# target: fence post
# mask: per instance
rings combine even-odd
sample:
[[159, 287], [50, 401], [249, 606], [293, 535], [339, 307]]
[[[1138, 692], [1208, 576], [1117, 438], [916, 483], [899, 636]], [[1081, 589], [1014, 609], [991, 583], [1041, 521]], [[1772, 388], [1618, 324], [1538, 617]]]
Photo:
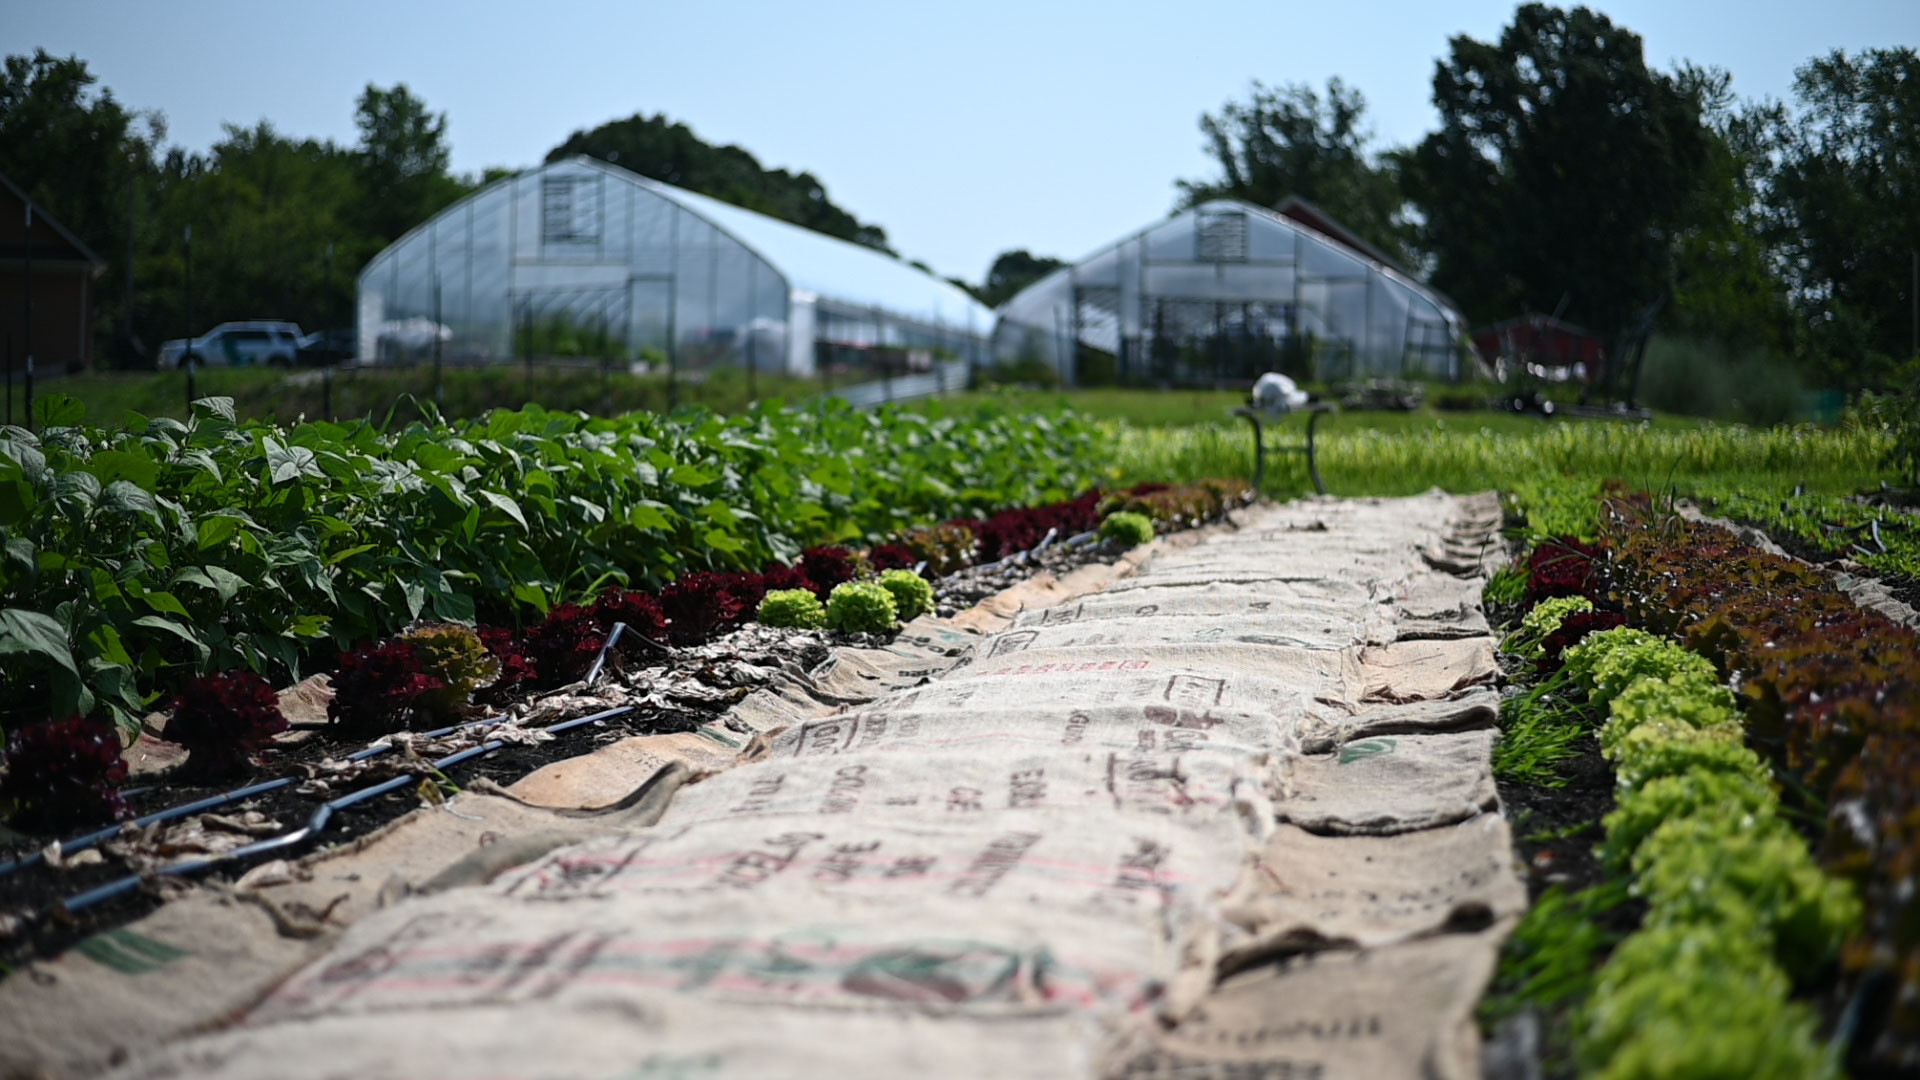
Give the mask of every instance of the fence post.
[[25, 355], [24, 409], [25, 428], [33, 430], [34, 355], [33, 344], [33, 207], [29, 200], [25, 210], [26, 236], [24, 279], [24, 333]]
[[445, 418], [445, 399], [444, 395], [441, 284], [437, 271], [433, 278], [433, 395], [436, 408], [441, 412], [441, 419]]

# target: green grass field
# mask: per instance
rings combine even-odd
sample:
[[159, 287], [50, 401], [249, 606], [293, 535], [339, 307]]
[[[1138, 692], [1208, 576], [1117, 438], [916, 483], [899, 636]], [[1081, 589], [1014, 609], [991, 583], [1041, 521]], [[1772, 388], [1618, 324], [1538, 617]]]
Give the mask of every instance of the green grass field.
[[[1320, 467], [1331, 494], [1397, 496], [1439, 487], [1450, 490], [1511, 489], [1521, 480], [1540, 474], [1616, 478], [1642, 488], [1711, 498], [1793, 491], [1839, 495], [1875, 486], [1889, 475], [1880, 465], [1888, 444], [1884, 433], [1858, 428], [1750, 428], [1667, 414], [1642, 422], [1428, 409], [1405, 412], [1335, 412], [1319, 422]], [[1042, 412], [1066, 406], [1106, 422], [1113, 442], [1108, 482], [1177, 481], [1252, 473], [1250, 427], [1229, 414], [1243, 399], [1232, 391], [1102, 389], [1051, 391], [1001, 389], [968, 392], [906, 406], [933, 417], [967, 414], [984, 405], [1010, 413]], [[336, 372], [329, 402], [320, 371], [214, 370], [199, 375], [198, 394], [232, 396], [239, 416], [290, 423], [300, 418], [371, 416], [375, 420], [411, 421], [433, 394], [430, 368]], [[665, 377], [615, 374], [604, 380], [595, 370], [537, 369], [532, 379], [519, 367], [447, 368], [444, 412], [455, 419], [536, 402], [547, 408], [603, 414], [667, 408]], [[184, 374], [103, 373], [42, 382], [41, 393], [70, 393], [84, 404], [89, 421], [114, 425], [127, 413], [181, 417], [187, 414]], [[720, 369], [703, 381], [682, 380], [680, 401], [724, 413], [740, 410], [752, 399], [744, 372]], [[1271, 455], [1265, 493], [1282, 498], [1311, 491], [1301, 455]], [[822, 391], [818, 382], [763, 376], [756, 381], [760, 397], [800, 400]], [[1269, 444], [1300, 442], [1307, 417], [1295, 413], [1269, 431]]]
[[[1844, 494], [1875, 486], [1889, 474], [1881, 464], [1891, 439], [1885, 432], [1860, 428], [1824, 429], [1803, 426], [1756, 429], [1733, 425], [1697, 424], [1667, 427], [1615, 421], [1528, 421], [1529, 426], [1408, 417], [1404, 414], [1345, 414], [1322, 422], [1318, 463], [1331, 495], [1406, 495], [1438, 487], [1451, 491], [1506, 490], [1543, 476], [1618, 479], [1643, 490], [1713, 497], [1726, 492], [1786, 492], [1802, 486], [1810, 493]], [[1149, 428], [1115, 423], [1115, 458], [1110, 468], [1114, 482], [1187, 481], [1209, 476], [1251, 475], [1252, 440], [1244, 424]], [[1284, 498], [1311, 490], [1301, 454], [1270, 459], [1265, 493]]]

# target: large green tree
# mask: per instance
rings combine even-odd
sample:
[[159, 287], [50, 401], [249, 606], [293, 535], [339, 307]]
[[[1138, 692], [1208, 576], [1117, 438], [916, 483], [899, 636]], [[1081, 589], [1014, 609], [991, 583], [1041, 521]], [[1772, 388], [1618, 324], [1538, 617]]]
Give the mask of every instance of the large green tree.
[[1182, 208], [1225, 196], [1272, 208], [1292, 194], [1316, 204], [1363, 238], [1403, 263], [1410, 261], [1410, 232], [1394, 154], [1376, 155], [1369, 151], [1370, 134], [1364, 124], [1364, 95], [1335, 77], [1329, 80], [1324, 96], [1305, 82], [1270, 88], [1256, 81], [1246, 102], [1228, 102], [1218, 113], [1203, 115], [1200, 124], [1207, 150], [1222, 172], [1215, 180], [1178, 180]]
[[106, 90], [99, 87], [84, 61], [36, 50], [32, 56], [8, 56], [0, 73], [0, 169], [110, 265], [96, 302], [96, 335], [104, 347], [124, 323], [123, 289], [130, 226], [129, 199], [144, 199], [141, 182], [151, 169], [154, 150], [165, 131], [158, 115], [127, 110]]
[[1671, 287], [1675, 242], [1701, 213], [1700, 186], [1710, 162], [1711, 139], [1701, 120], [1699, 100], [1672, 77], [1647, 67], [1639, 37], [1584, 6], [1567, 11], [1535, 3], [1521, 6], [1497, 43], [1457, 36], [1434, 73], [1434, 98], [1442, 123], [1409, 157], [1406, 189], [1424, 217], [1422, 240], [1433, 259], [1433, 280], [1478, 321], [1554, 309], [1604, 335], [1621, 331]]
[[360, 136], [358, 155], [362, 187], [367, 197], [360, 210], [365, 229], [385, 243], [394, 240], [466, 193], [470, 188], [449, 173], [450, 151], [445, 113], [435, 114], [404, 83], [385, 89], [368, 83], [356, 104], [355, 117]]
[[992, 263], [983, 285], [976, 293], [977, 298], [987, 306], [997, 308], [1025, 288], [1056, 270], [1069, 264], [1057, 258], [1034, 255], [1024, 249], [1002, 252]]
[[1755, 110], [1766, 154], [1760, 180], [1765, 215], [1763, 227], [1805, 326], [1804, 348], [1819, 375], [1832, 384], [1852, 388], [1885, 386], [1897, 359], [1914, 355], [1914, 253], [1920, 250], [1920, 52], [1904, 47], [1832, 53], [1808, 62], [1796, 72], [1794, 107], [1776, 105]]
[[831, 201], [823, 184], [809, 173], [764, 168], [751, 153], [735, 145], [714, 146], [700, 139], [688, 126], [659, 115], [638, 114], [585, 131], [576, 131], [546, 155], [549, 162], [576, 155], [593, 157], [650, 178], [691, 190], [829, 235], [893, 254], [882, 227], [863, 223]]
[[1709, 135], [1706, 160], [1692, 207], [1674, 238], [1671, 306], [1662, 320], [1664, 330], [1741, 351], [1758, 350], [1781, 356], [1792, 350], [1796, 337], [1794, 314], [1768, 242], [1761, 178], [1772, 151], [1761, 110], [1739, 101], [1733, 93], [1731, 76], [1726, 70], [1682, 62], [1675, 72], [1676, 84], [1696, 101]]

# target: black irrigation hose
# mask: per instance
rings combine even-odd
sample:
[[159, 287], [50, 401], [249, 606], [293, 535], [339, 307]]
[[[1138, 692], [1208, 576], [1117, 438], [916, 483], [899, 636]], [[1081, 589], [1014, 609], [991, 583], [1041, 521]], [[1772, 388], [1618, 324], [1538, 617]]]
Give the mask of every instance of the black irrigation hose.
[[[300, 845], [323, 831], [335, 812], [419, 782], [411, 774], [389, 779], [324, 803], [315, 810], [304, 827], [214, 856], [161, 867], [146, 874], [128, 875], [61, 901], [60, 908], [70, 914], [121, 896], [135, 889], [150, 876], [178, 877], [199, 874], [222, 864]], [[507, 744], [502, 739], [490, 741], [446, 756], [430, 763], [433, 769], [442, 770], [492, 752]], [[635, 706], [621, 706], [548, 726], [544, 730], [555, 733], [632, 712]]]
[[[296, 782], [291, 776], [245, 786], [219, 795], [211, 796], [114, 824], [61, 843], [62, 855], [89, 849], [119, 834], [126, 825], [143, 828], [155, 823], [174, 820], [284, 788]], [[421, 733], [420, 738], [432, 738], [503, 722], [507, 717], [499, 716]], [[0, 877], [37, 864], [45, 858], [43, 850], [0, 864]], [[347, 761], [366, 760], [389, 752], [395, 747], [392, 742], [371, 745], [348, 756]]]

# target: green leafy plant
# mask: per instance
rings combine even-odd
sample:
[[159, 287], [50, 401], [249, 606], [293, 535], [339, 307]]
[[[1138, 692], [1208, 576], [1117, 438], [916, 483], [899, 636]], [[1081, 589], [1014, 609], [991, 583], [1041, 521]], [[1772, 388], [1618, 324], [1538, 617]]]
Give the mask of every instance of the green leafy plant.
[[872, 542], [932, 526], [934, 555], [962, 566], [972, 554], [971, 534], [929, 523], [986, 516], [1006, 506], [1057, 503], [1087, 489], [1100, 472], [1108, 435], [1072, 412], [1016, 416], [991, 408], [936, 418], [894, 409], [860, 412], [834, 401], [796, 409], [762, 405], [725, 418], [691, 410], [596, 419], [532, 407], [454, 423], [430, 418], [389, 431], [368, 423], [237, 423], [230, 398], [201, 399], [187, 421], [132, 416], [119, 428], [86, 427], [72, 403], [49, 395], [43, 431], [0, 428], [0, 731], [45, 714], [102, 714], [130, 731], [151, 706], [201, 673], [242, 669], [287, 682], [418, 621], [527, 627], [562, 605], [587, 602], [613, 585], [653, 591], [700, 572], [753, 571], [815, 547]]
[[899, 620], [903, 623], [933, 611], [935, 598], [931, 584], [910, 570], [896, 569], [882, 572], [877, 583], [891, 595], [895, 602]]
[[816, 629], [826, 626], [826, 610], [812, 591], [804, 589], [778, 589], [766, 593], [757, 611], [757, 620], [767, 626], [804, 629]]
[[892, 631], [897, 626], [897, 607], [892, 594], [881, 585], [871, 582], [847, 582], [835, 587], [829, 596], [825, 612], [826, 627], [842, 632], [883, 633]]
[[1501, 650], [1528, 658], [1538, 658], [1542, 653], [1542, 646], [1546, 638], [1558, 630], [1568, 615], [1594, 611], [1594, 604], [1584, 596], [1548, 598], [1533, 607], [1522, 619], [1520, 626], [1502, 641]]
[[417, 705], [441, 719], [452, 719], [471, 701], [477, 692], [492, 685], [501, 672], [501, 663], [484, 645], [477, 631], [469, 627], [446, 624], [429, 624], [410, 629], [399, 636], [399, 640], [410, 646], [419, 662], [422, 673], [439, 682], [440, 686], [417, 696]]
[[1606, 838], [1601, 850], [1604, 858], [1617, 870], [1624, 869], [1642, 841], [1665, 821], [1696, 815], [1734, 819], [1768, 817], [1777, 812], [1777, 796], [1772, 787], [1744, 771], [1690, 770], [1674, 775], [1653, 778], [1623, 794], [1604, 820]]
[[1107, 515], [1100, 525], [1099, 536], [1102, 541], [1131, 547], [1147, 543], [1153, 539], [1155, 530], [1153, 520], [1145, 514], [1127, 511], [1116, 511]]

